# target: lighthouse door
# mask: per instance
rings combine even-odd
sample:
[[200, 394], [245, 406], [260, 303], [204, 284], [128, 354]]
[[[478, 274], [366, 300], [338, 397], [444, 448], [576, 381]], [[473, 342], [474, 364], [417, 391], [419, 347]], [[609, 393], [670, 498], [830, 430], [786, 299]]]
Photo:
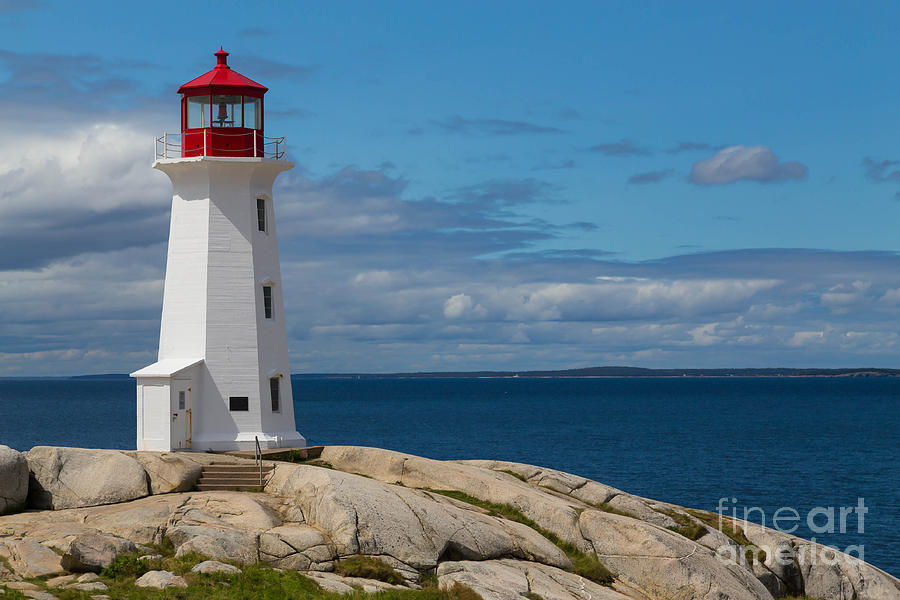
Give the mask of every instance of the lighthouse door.
[[172, 385], [172, 411], [171, 434], [171, 449], [185, 449], [190, 448], [191, 432], [191, 418], [192, 414], [190, 401], [191, 391], [191, 379], [174, 379]]

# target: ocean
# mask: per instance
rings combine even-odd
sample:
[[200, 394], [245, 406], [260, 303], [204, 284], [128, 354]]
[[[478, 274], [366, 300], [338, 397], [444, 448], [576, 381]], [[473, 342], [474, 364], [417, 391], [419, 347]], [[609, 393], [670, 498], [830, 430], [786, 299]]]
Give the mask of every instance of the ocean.
[[[769, 525], [778, 508], [795, 509], [801, 518], [795, 534], [840, 548], [861, 545], [864, 559], [900, 577], [900, 378], [609, 378], [595, 379], [541, 378], [476, 379], [472, 378], [401, 379], [292, 377], [297, 427], [311, 445], [344, 444], [382, 447], [438, 459], [493, 458], [546, 466], [585, 476], [634, 494], [713, 511], [721, 504], [727, 512], [753, 507], [751, 520]], [[0, 443], [23, 451], [37, 445], [133, 449], [135, 430], [135, 384], [130, 379], [0, 379]], [[862, 522], [854, 511], [840, 532], [840, 508], [858, 506], [861, 498], [866, 508]], [[834, 511], [833, 528], [829, 522], [829, 508]]]

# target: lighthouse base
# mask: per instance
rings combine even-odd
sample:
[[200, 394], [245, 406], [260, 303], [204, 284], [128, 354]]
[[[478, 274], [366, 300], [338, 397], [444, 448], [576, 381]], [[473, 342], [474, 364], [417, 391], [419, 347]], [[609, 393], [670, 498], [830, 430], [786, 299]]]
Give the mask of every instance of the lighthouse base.
[[255, 451], [257, 439], [262, 450], [282, 448], [301, 447], [306, 447], [306, 439], [299, 432], [293, 431], [275, 433], [267, 432], [243, 432], [236, 434], [234, 438], [225, 438], [221, 436], [198, 436], [193, 439], [192, 450], [201, 452], [210, 451]]

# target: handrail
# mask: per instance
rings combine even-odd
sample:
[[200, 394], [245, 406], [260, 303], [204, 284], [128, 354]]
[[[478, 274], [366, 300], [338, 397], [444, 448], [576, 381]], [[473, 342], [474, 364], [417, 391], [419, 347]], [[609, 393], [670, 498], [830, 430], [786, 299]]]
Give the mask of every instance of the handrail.
[[259, 442], [258, 436], [255, 436], [255, 460], [258, 465], [259, 469], [259, 485], [262, 489], [262, 457], [261, 448]]
[[[229, 156], [229, 153], [253, 151], [254, 156], [258, 153], [259, 149], [255, 132], [245, 133], [221, 133], [211, 128], [212, 135], [208, 135], [203, 131], [203, 147], [201, 156], [212, 156], [221, 151], [223, 156]], [[182, 134], [171, 134], [167, 132], [154, 140], [154, 156], [156, 160], [175, 158], [181, 158], [183, 153]], [[286, 136], [276, 137], [263, 137], [262, 149], [262, 157], [281, 160], [286, 158]], [[253, 136], [253, 145], [245, 148], [218, 147], [212, 145], [212, 137], [245, 137]], [[192, 152], [196, 152], [200, 149], [192, 149]]]

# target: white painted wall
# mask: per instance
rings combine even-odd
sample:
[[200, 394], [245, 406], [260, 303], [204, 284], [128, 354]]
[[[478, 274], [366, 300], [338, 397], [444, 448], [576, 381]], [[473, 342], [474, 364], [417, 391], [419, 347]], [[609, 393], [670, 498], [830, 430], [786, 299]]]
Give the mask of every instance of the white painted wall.
[[[159, 161], [153, 166], [169, 175], [174, 189], [158, 360], [204, 358], [192, 380], [193, 450], [250, 449], [258, 435], [262, 447], [301, 446], [306, 442], [295, 428], [272, 192], [272, 184], [279, 173], [294, 166], [290, 162], [260, 158], [200, 157]], [[270, 411], [269, 373], [282, 373], [281, 412]], [[273, 282], [274, 319], [264, 319], [262, 281]], [[260, 196], [267, 200], [267, 232], [258, 232], [256, 202]], [[249, 411], [229, 412], [229, 396], [248, 396]]]

